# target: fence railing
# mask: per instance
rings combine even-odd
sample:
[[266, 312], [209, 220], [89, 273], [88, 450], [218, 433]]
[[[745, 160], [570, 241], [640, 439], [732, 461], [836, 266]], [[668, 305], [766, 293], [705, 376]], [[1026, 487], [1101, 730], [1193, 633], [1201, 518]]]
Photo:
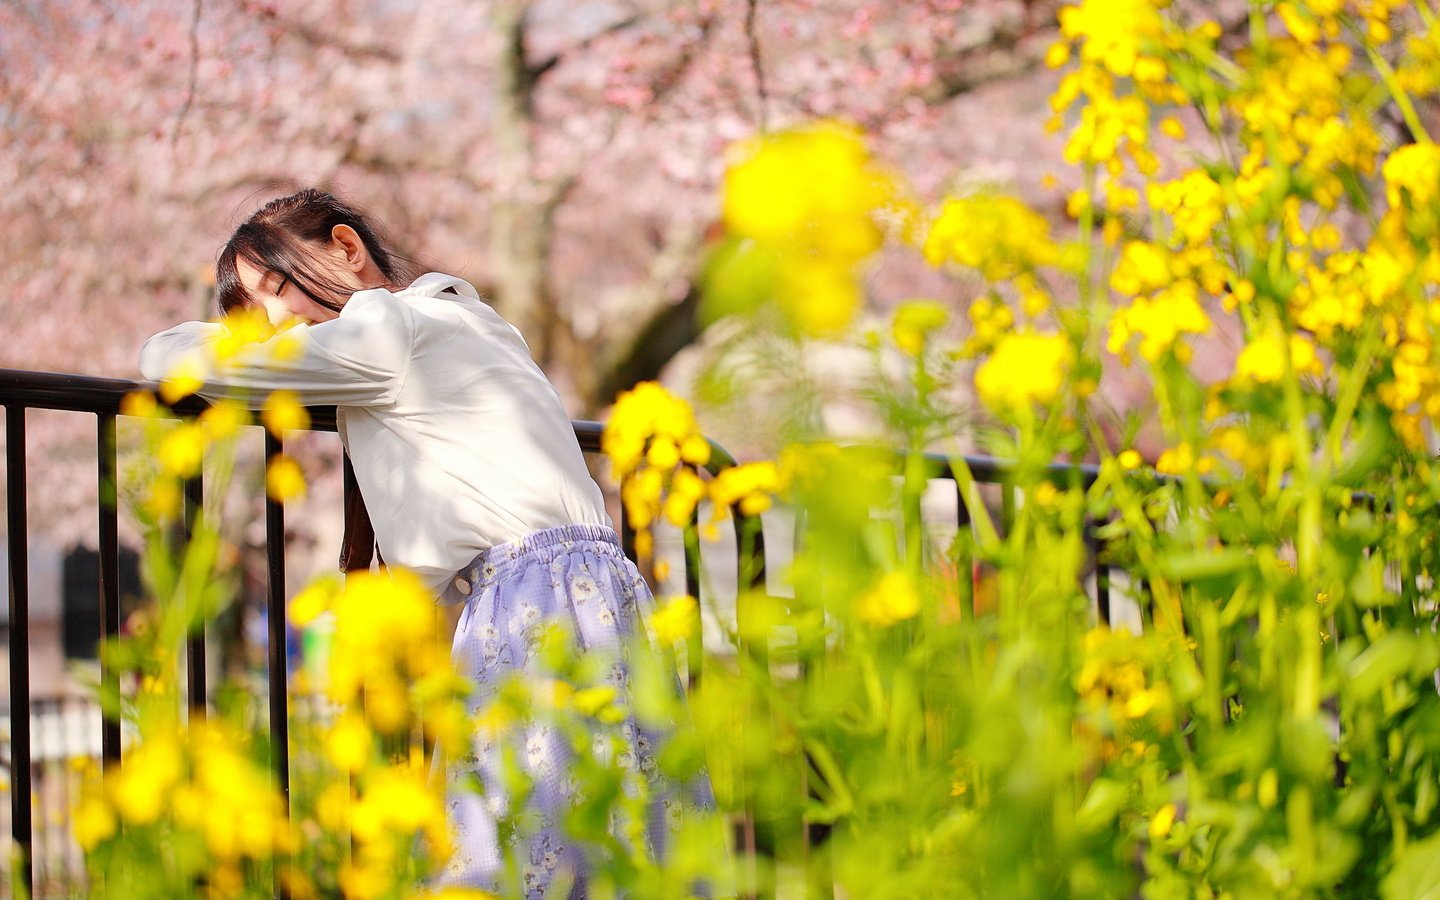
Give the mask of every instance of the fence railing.
[[[149, 385], [129, 380], [0, 369], [0, 403], [5, 409], [10, 695], [8, 750], [12, 841], [20, 856], [19, 875], [28, 889], [34, 885], [34, 870], [37, 758], [32, 722], [50, 721], [32, 700], [30, 685], [30, 598], [28, 498], [27, 410], [51, 410], [93, 414], [99, 492], [95, 526], [100, 559], [98, 592], [101, 640], [119, 633], [119, 510], [116, 505], [118, 456], [116, 425], [124, 396]], [[264, 501], [267, 633], [266, 700], [272, 732], [274, 777], [288, 803], [289, 777], [289, 700], [286, 644], [285, 507], [267, 495]], [[969, 511], [976, 498], [961, 495], [981, 485], [994, 485], [1003, 529], [1014, 515], [1016, 494], [1008, 483], [1012, 471], [1004, 462], [986, 457], [964, 457], [964, 469], [976, 485], [961, 486], [953, 458], [926, 456], [927, 476], [932, 483], [949, 484], [955, 501], [954, 528], [971, 528]], [[765, 533], [757, 519], [732, 511], [738, 549], [743, 534], [746, 553], [736, 552], [736, 588], [765, 588]], [[187, 642], [185, 665], [191, 717], [206, 716], [206, 635], [197, 632]], [[1099, 540], [1091, 528], [1092, 597], [1098, 617], [1108, 622], [1111, 615], [1111, 570], [1098, 556]], [[120, 765], [122, 742], [120, 723], [108, 719], [84, 727], [97, 729], [100, 764], [108, 774]], [[701, 563], [697, 528], [683, 530], [682, 574], [685, 592], [701, 597]], [[961, 615], [973, 615], [974, 562], [962, 552], [957, 560]], [[737, 826], [737, 843], [752, 865], [759, 865], [754, 818], [745, 815]], [[1048, 473], [1059, 482], [1092, 483], [1099, 473], [1092, 467], [1057, 464]], [[572, 423], [583, 452], [599, 453], [602, 424], [590, 420]], [[205, 486], [200, 476], [187, 483], [184, 522], [191, 527], [201, 507]], [[311, 430], [335, 432], [334, 407], [310, 408]], [[711, 475], [737, 463], [728, 452], [712, 443]], [[619, 529], [626, 553], [634, 558], [636, 541], [621, 505]], [[204, 411], [205, 401], [192, 397], [176, 405], [175, 412], [185, 417]], [[267, 459], [283, 451], [282, 439], [266, 430], [263, 449]], [[100, 681], [118, 690], [117, 676], [101, 663]], [[690, 679], [701, 677], [698, 654], [689, 654]], [[741, 649], [764, 658], [767, 648], [762, 640]], [[736, 603], [737, 626], [745, 615], [744, 605]], [[741, 626], [739, 634], [752, 634], [754, 630]]]

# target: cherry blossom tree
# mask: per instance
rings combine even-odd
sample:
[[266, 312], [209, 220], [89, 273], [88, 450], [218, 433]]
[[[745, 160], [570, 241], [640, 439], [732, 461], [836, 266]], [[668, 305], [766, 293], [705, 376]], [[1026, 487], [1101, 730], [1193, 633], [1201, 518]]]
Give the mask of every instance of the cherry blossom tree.
[[[2, 366], [133, 376], [135, 350], [146, 335], [180, 318], [207, 315], [204, 284], [216, 249], [238, 218], [274, 193], [312, 182], [341, 192], [374, 210], [419, 262], [468, 276], [522, 331], [576, 413], [594, 412], [630, 383], [651, 376], [696, 335], [694, 280], [716, 216], [714, 195], [730, 141], [820, 115], [852, 120], [871, 132], [881, 155], [913, 174], [919, 190], [939, 190], [961, 169], [1024, 186], [1040, 182], [1048, 145], [1041, 123], [1051, 75], [1039, 63], [1053, 35], [1053, 0], [913, 0], [901, 4], [858, 0], [440, 0], [417, 7], [380, 0], [50, 0], [0, 5], [0, 165], [9, 188], [0, 199]], [[904, 268], [877, 273], [874, 288], [880, 302], [915, 288]], [[37, 448], [62, 446], [81, 432], [47, 424], [31, 431]], [[63, 508], [83, 507], [90, 491], [51, 467], [34, 475], [74, 487]]]

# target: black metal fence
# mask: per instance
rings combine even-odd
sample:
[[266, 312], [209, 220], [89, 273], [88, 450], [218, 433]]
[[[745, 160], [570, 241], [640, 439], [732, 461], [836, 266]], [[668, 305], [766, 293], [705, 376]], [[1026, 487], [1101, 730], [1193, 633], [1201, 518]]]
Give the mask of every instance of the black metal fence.
[[[0, 403], [5, 409], [10, 694], [9, 753], [11, 836], [19, 857], [18, 873], [28, 890], [35, 884], [32, 853], [36, 846], [36, 773], [42, 772], [33, 750], [31, 724], [38, 709], [30, 690], [30, 581], [26, 427], [28, 410], [69, 411], [93, 415], [100, 502], [96, 505], [96, 536], [99, 549], [99, 615], [102, 640], [120, 632], [116, 422], [124, 396], [148, 385], [127, 380], [0, 369]], [[267, 703], [272, 732], [274, 777], [287, 801], [289, 788], [288, 724], [290, 719], [285, 624], [285, 507], [267, 496], [264, 509], [267, 623]], [[736, 509], [732, 518], [739, 548], [742, 533], [747, 553], [735, 552], [737, 586], [765, 587], [765, 529]], [[1007, 484], [1008, 466], [992, 458], [965, 457], [965, 464], [977, 484], [991, 486], [1004, 528], [1014, 513], [1015, 493]], [[185, 665], [191, 717], [206, 716], [206, 635], [194, 634], [188, 641]], [[955, 507], [953, 527], [970, 529], [969, 506], [949, 459], [933, 455], [926, 460], [928, 479], [952, 485]], [[700, 545], [693, 525], [683, 532], [683, 583], [687, 594], [701, 596]], [[122, 738], [120, 723], [107, 719], [99, 723], [100, 764], [108, 773], [120, 765]], [[1111, 613], [1110, 569], [1097, 559], [1093, 568], [1093, 599], [1099, 619], [1109, 621]], [[957, 561], [961, 615], [973, 615], [973, 563], [963, 555]], [[747, 816], [737, 823], [737, 848], [758, 866], [754, 818]], [[602, 424], [577, 420], [573, 425], [583, 452], [599, 453]], [[200, 509], [205, 486], [200, 476], [187, 483], [183, 518], [189, 528]], [[1055, 465], [1050, 476], [1062, 484], [1078, 478], [1086, 486], [1098, 475], [1092, 467]], [[335, 431], [334, 408], [310, 408], [311, 430]], [[712, 474], [737, 463], [724, 449], [716, 446], [708, 468]], [[621, 509], [620, 530], [626, 553], [635, 557], [635, 537]], [[176, 406], [179, 415], [195, 415], [206, 407], [202, 400], [192, 397]], [[266, 431], [264, 449], [267, 458], [283, 451], [282, 439]], [[117, 675], [101, 666], [100, 680], [117, 690]], [[699, 657], [690, 654], [690, 678], [699, 677]], [[742, 647], [742, 651], [765, 656], [765, 645]], [[1092, 557], [1099, 547], [1092, 531]], [[753, 633], [742, 625], [739, 634]]]

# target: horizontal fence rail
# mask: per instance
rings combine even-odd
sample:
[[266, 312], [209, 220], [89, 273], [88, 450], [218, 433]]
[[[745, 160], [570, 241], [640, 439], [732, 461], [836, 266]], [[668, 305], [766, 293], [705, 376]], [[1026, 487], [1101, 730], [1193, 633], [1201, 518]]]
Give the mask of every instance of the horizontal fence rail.
[[[5, 406], [10, 695], [8, 765], [11, 775], [11, 836], [20, 856], [19, 875], [28, 891], [35, 886], [33, 855], [38, 843], [33, 823], [37, 808], [32, 772], [50, 747], [37, 754], [32, 744], [32, 722], [47, 735], [57, 728], [43, 701], [31, 701], [29, 677], [30, 584], [27, 509], [26, 412], [30, 409], [94, 414], [99, 495], [96, 512], [96, 535], [99, 548], [99, 630], [102, 641], [120, 633], [117, 418], [125, 395], [154, 386], [130, 380], [0, 369], [0, 405]], [[264, 502], [267, 634], [267, 696], [275, 779], [288, 804], [290, 703], [286, 652], [285, 513], [283, 504], [267, 496]], [[987, 485], [999, 487], [1002, 523], [1007, 529], [1015, 508], [1015, 490], [1007, 483], [1013, 471], [1004, 461], [986, 457], [953, 458], [928, 454], [924, 459], [928, 481], [950, 484], [956, 504], [954, 527], [969, 530], [971, 506], [981, 499], [965, 492]], [[737, 626], [745, 613], [738, 593], [748, 589], [766, 590], [765, 534], [759, 518], [732, 509], [736, 543]], [[105, 719], [83, 729], [84, 754], [97, 754], [106, 773], [118, 770], [122, 752], [122, 730], [119, 722]], [[186, 678], [192, 718], [206, 716], [205, 634], [197, 633], [187, 641]], [[698, 598], [702, 589], [698, 512], [682, 533], [682, 582], [685, 592]], [[1094, 602], [1099, 619], [1109, 622], [1111, 569], [1101, 560], [1100, 523], [1092, 523], [1086, 534], [1094, 566]], [[957, 561], [961, 615], [974, 617], [974, 563], [965, 552]], [[1097, 467], [1056, 464], [1044, 471], [1056, 483], [1092, 484], [1098, 475]], [[206, 489], [199, 475], [185, 486], [184, 521], [187, 532], [195, 523]], [[582, 452], [599, 454], [603, 424], [577, 420], [572, 424]], [[754, 817], [748, 814], [737, 824], [736, 839], [755, 865], [757, 844]], [[311, 431], [336, 431], [335, 407], [310, 407]], [[636, 539], [621, 503], [619, 529], [627, 556], [635, 557]], [[711, 475], [737, 464], [732, 455], [712, 442]], [[195, 416], [209, 405], [191, 396], [172, 407], [178, 416]], [[763, 663], [769, 653], [766, 640], [741, 645], [740, 651]], [[685, 660], [692, 683], [701, 676], [698, 639]], [[282, 439], [266, 432], [264, 454], [267, 459], [282, 451]], [[118, 692], [117, 674], [106, 670], [102, 662], [100, 681], [109, 692]], [[68, 867], [84, 876], [70, 843]], [[74, 713], [67, 713], [66, 728], [73, 728]], [[98, 718], [98, 707], [91, 705], [87, 713]], [[817, 854], [815, 865], [828, 864]], [[957, 468], [967, 473], [963, 484]]]

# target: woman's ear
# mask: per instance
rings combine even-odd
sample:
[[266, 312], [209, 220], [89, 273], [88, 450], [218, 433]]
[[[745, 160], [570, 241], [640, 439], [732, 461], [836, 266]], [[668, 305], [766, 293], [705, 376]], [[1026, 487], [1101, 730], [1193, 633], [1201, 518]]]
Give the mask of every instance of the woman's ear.
[[332, 239], [337, 248], [343, 255], [343, 259], [346, 266], [357, 273], [363, 271], [369, 263], [369, 256], [368, 251], [363, 241], [355, 230], [351, 226], [344, 224], [337, 224], [332, 229]]

